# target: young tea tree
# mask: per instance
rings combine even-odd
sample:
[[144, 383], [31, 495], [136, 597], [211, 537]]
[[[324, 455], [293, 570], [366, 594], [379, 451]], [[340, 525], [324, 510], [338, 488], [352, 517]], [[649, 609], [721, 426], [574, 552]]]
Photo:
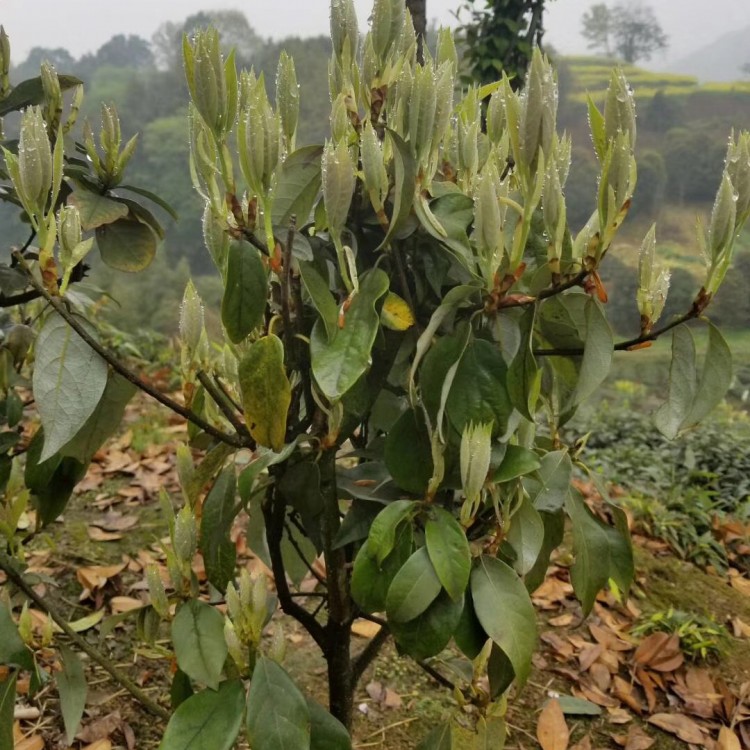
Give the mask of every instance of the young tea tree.
[[[571, 481], [575, 471], [587, 472], [579, 445], [566, 442], [565, 425], [607, 377], [615, 350], [637, 351], [672, 330], [673, 354], [667, 400], [655, 413], [655, 426], [672, 437], [700, 422], [722, 398], [731, 380], [731, 356], [722, 336], [710, 323], [705, 363], [699, 365], [689, 322], [701, 320], [730, 264], [735, 237], [750, 214], [750, 134], [731, 138], [725, 171], [707, 231], [698, 231], [708, 273], [689, 310], [660, 327], [670, 274], [656, 255], [655, 229], [644, 239], [639, 270], [640, 336], [615, 342], [606, 314], [606, 294], [597, 272], [634, 200], [636, 123], [633, 98], [622, 73], [614, 71], [603, 110], [589, 103], [592, 137], [601, 172], [590, 220], [576, 232], [567, 223], [564, 190], [570, 159], [570, 139], [556, 132], [557, 89], [554, 71], [540, 51], [534, 52], [521, 94], [507, 79], [457, 94], [457, 57], [450, 31], [440, 31], [436, 48], [417, 63], [415, 34], [402, 0], [376, 0], [368, 33], [361, 41], [352, 0], [333, 0], [331, 9], [330, 138], [322, 147], [295, 145], [300, 96], [292, 60], [280, 57], [273, 106], [263, 75], [236, 70], [233, 55], [223, 58], [216, 31], [206, 30], [183, 42], [190, 95], [191, 175], [204, 201], [204, 241], [224, 284], [221, 339], [207, 333], [202, 301], [189, 283], [180, 312], [184, 405], [150, 391], [189, 420], [189, 443], [176, 454], [183, 498], [178, 511], [163, 497], [171, 543], [165, 547], [170, 585], [152, 568], [147, 575], [152, 604], [138, 614], [144, 634], [169, 633], [177, 666], [172, 693], [176, 709], [164, 733], [162, 749], [231, 748], [242, 733], [254, 750], [350, 748], [354, 690], [386, 640], [422, 664], [452, 644], [466, 659], [454, 693], [458, 709], [423, 742], [423, 749], [503, 747], [506, 692], [527, 680], [537, 639], [531, 594], [543, 581], [552, 551], [561, 544], [566, 522], [572, 530], [571, 582], [586, 614], [603, 586], [627, 592], [634, 568], [624, 515], [601, 488], [609, 523], [593, 513]], [[127, 373], [75, 309], [64, 286], [44, 283], [64, 270], [70, 240], [47, 218], [47, 252], [39, 260], [18, 252], [16, 265], [49, 306], [36, 345], [34, 389], [43, 429], [28, 460], [38, 473], [86, 438], [88, 414], [65, 419], [53, 408], [83, 367], [101, 374], [72, 398], [108, 412], [108, 378]], [[304, 627], [328, 663], [329, 712], [301, 692], [283, 666], [283, 637], [263, 638], [276, 606]], [[237, 524], [273, 576], [273, 595], [263, 578], [238, 569], [233, 530]], [[39, 180], [24, 210], [41, 227], [53, 177]], [[352, 646], [351, 629], [356, 618], [368, 618], [382, 627], [362, 650]], [[28, 190], [20, 149], [5, 158], [18, 195]], [[65, 505], [45, 496], [39, 484], [29, 487], [49, 522]], [[37, 109], [25, 111], [21, 141], [47, 124]], [[191, 563], [200, 550], [210, 587], [201, 589]], [[42, 364], [55, 356], [64, 360], [53, 385]], [[16, 553], [23, 551], [10, 522], [4, 531]], [[73, 344], [61, 356], [52, 345], [64, 335]], [[319, 580], [315, 592], [298, 586], [310, 573]]]

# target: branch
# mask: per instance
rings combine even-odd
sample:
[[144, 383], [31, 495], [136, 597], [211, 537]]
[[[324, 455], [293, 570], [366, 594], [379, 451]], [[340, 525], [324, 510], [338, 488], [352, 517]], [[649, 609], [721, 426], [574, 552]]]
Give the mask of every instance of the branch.
[[69, 311], [63, 303], [61, 298], [52, 296], [33, 276], [29, 267], [26, 262], [19, 254], [15, 254], [20, 266], [26, 274], [32, 286], [86, 343], [119, 374], [145, 393], [160, 403], [194, 424], [218, 440], [234, 447], [251, 447], [251, 443], [245, 438], [240, 435], [233, 435], [223, 432], [183, 405], [162, 393], [146, 382], [126, 367], [109, 351], [92, 336]]
[[4, 552], [0, 552], [0, 568], [15, 585], [44, 612], [48, 614], [72, 642], [108, 673], [111, 677], [134, 697], [152, 714], [165, 721], [169, 721], [170, 713], [155, 702], [140, 688], [125, 675], [117, 669], [111, 661], [88, 643], [85, 639], [73, 630], [65, 619], [51, 602], [49, 597], [40, 597], [15, 568], [10, 559]]
[[352, 669], [352, 687], [355, 687], [368, 667], [376, 657], [390, 636], [390, 632], [387, 625], [383, 625], [380, 629], [360, 653], [353, 662]]
[[280, 605], [284, 613], [294, 618], [304, 627], [324, 653], [328, 651], [325, 629], [315, 618], [311, 613], [295, 602], [287, 582], [285, 568], [280, 546], [283, 534], [285, 511], [285, 505], [279, 498], [275, 497], [274, 488], [270, 487], [266, 501], [261, 505], [266, 525], [266, 534], [273, 574]]
[[211, 381], [206, 372], [202, 371], [198, 371], [197, 376], [199, 381], [232, 426], [237, 434], [244, 436], [247, 440], [251, 440], [248, 430], [244, 423], [238, 418], [234, 408], [234, 404], [229, 399], [226, 393]]
[[424, 670], [431, 677], [442, 686], [451, 690], [455, 689], [455, 684], [435, 669], [425, 661], [421, 660], [415, 660], [418, 666]]
[[[323, 586], [327, 586], [327, 581], [314, 569], [313, 564], [309, 562], [291, 531], [290, 525], [285, 521], [284, 525], [288, 535], [289, 541], [299, 558], [308, 570], [311, 575]], [[299, 528], [298, 524], [293, 524], [298, 528]], [[305, 533], [303, 529], [301, 533]]]
[[[691, 320], [698, 318], [702, 313], [701, 309], [695, 304], [691, 310], [662, 327], [640, 335], [636, 337], [616, 343], [614, 346], [614, 351], [627, 351], [635, 349], [641, 344], [654, 341], [664, 334], [676, 327]], [[578, 347], [574, 348], [560, 348], [534, 349], [534, 356], [582, 356], [584, 353], [584, 347]]]

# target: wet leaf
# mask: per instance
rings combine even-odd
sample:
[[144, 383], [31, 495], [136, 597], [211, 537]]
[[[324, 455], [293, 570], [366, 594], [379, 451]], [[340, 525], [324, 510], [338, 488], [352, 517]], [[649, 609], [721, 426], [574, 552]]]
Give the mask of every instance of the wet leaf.
[[56, 678], [60, 701], [60, 707], [64, 722], [67, 741], [71, 745], [83, 715], [88, 690], [82, 664], [78, 656], [64, 645], [59, 647], [63, 670], [58, 673]]
[[258, 250], [246, 241], [231, 241], [228, 252], [225, 288], [222, 300], [221, 318], [228, 337], [234, 343], [240, 343], [256, 328], [262, 325], [266, 306], [267, 290], [267, 275]]
[[197, 600], [190, 600], [181, 606], [172, 624], [172, 639], [178, 666], [194, 680], [206, 684], [213, 690], [218, 689], [220, 677], [227, 654], [227, 648], [224, 637], [224, 618], [218, 611], [209, 605]]
[[96, 228], [96, 240], [103, 262], [118, 271], [135, 272], [143, 270], [149, 266], [155, 256], [157, 245], [157, 237], [150, 227], [139, 221], [129, 218], [123, 218]]

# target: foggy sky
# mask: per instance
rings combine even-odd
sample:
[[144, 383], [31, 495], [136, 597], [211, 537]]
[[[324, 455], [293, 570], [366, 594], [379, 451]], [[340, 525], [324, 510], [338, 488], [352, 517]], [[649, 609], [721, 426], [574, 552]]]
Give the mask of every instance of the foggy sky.
[[[64, 46], [75, 56], [94, 51], [116, 33], [137, 34], [149, 40], [158, 26], [166, 20], [178, 21], [199, 10], [233, 8], [243, 11], [256, 31], [263, 37], [279, 38], [291, 35], [305, 36], [328, 33], [328, 0], [182, 0], [178, 3], [159, 0], [128, 0], [117, 2], [91, 0], [0, 0], [0, 20], [11, 38], [14, 61], [21, 62], [33, 46], [51, 47]], [[649, 4], [653, 7], [670, 41], [669, 52], [653, 61], [653, 68], [681, 56], [712, 41], [721, 34], [750, 26], [750, 0], [650, 0]], [[563, 53], [586, 53], [585, 41], [579, 35], [582, 13], [597, 0], [551, 0], [546, 14], [547, 40]], [[428, 16], [444, 25], [455, 25], [454, 11], [460, 4], [460, 0], [427, 0]], [[372, 0], [355, 0], [361, 28], [365, 30]]]

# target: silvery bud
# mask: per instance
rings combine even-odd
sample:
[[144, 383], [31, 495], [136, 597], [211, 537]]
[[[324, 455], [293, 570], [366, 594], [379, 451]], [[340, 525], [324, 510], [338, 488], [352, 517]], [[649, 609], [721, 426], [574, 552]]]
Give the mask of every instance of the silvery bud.
[[502, 89], [498, 89], [491, 95], [487, 109], [487, 134], [492, 144], [497, 145], [500, 141], [506, 129], [505, 106], [505, 97]]
[[78, 209], [75, 206], [69, 205], [60, 209], [59, 214], [59, 238], [61, 262], [64, 267], [70, 265], [75, 250], [82, 240], [82, 234], [80, 216]]
[[382, 210], [388, 193], [389, 186], [382, 145], [369, 119], [365, 123], [361, 135], [361, 156], [365, 188], [368, 192], [373, 208], [377, 212]]
[[268, 582], [264, 574], [260, 572], [253, 581], [250, 603], [251, 608], [255, 612], [262, 613], [262, 619], [264, 620], [267, 613], [268, 587]]
[[191, 497], [190, 488], [193, 482], [195, 474], [195, 469], [190, 448], [184, 442], [177, 445], [176, 454], [176, 467], [179, 483], [186, 501], [191, 505], [194, 501], [194, 497]]
[[180, 309], [179, 330], [182, 341], [189, 351], [195, 351], [198, 347], [204, 327], [204, 310], [202, 301], [191, 280], [188, 279]]
[[276, 84], [276, 105], [280, 116], [283, 134], [288, 148], [292, 150], [298, 122], [299, 112], [300, 96], [294, 63], [292, 59], [286, 52], [282, 51], [278, 62]]
[[627, 134], [631, 149], [635, 147], [636, 135], [636, 118], [634, 98], [629, 85], [621, 69], [614, 69], [612, 74], [606, 97], [604, 113], [606, 141], [614, 139], [620, 131]]
[[227, 230], [226, 221], [216, 217], [209, 202], [206, 204], [204, 211], [202, 225], [204, 242], [217, 268], [223, 276], [225, 269], [226, 261], [230, 240]]
[[322, 188], [329, 230], [334, 239], [339, 238], [344, 227], [347, 219], [355, 185], [355, 168], [346, 142], [342, 139], [336, 147], [330, 142], [326, 142], [322, 158]]
[[503, 228], [503, 215], [498, 198], [499, 176], [493, 160], [485, 165], [479, 178], [475, 204], [474, 236], [479, 245], [484, 262], [483, 274], [486, 282], [492, 285], [495, 273], [502, 260], [502, 255], [504, 247]]
[[371, 32], [375, 51], [380, 61], [384, 63], [393, 44], [398, 40], [404, 26], [405, 14], [405, 5], [404, 0], [374, 0], [371, 22]]
[[59, 123], [59, 119], [63, 103], [62, 91], [60, 85], [58, 76], [53, 66], [46, 61], [41, 64], [40, 73], [46, 106], [46, 110], [53, 128], [55, 123]]
[[[556, 162], [550, 161], [546, 173], [542, 197], [542, 206], [545, 228], [549, 238], [548, 260], [555, 262], [560, 260], [562, 252], [562, 245], [567, 221], [565, 201], [558, 173]], [[555, 273], [559, 272], [559, 267], [552, 268]]]
[[358, 47], [359, 35], [358, 24], [353, 0], [331, 0], [330, 21], [330, 28], [334, 54], [339, 60], [347, 56], [350, 61], [355, 59]]
[[158, 567], [154, 564], [147, 565], [146, 576], [151, 603], [154, 609], [161, 617], [165, 619], [169, 617], [169, 604]]
[[409, 110], [409, 138], [413, 152], [419, 165], [425, 166], [426, 159], [432, 148], [433, 133], [435, 121], [436, 105], [435, 76], [431, 66], [418, 66], [415, 71]]
[[453, 111], [455, 82], [455, 69], [451, 61], [445, 61], [438, 67], [436, 76], [435, 93], [436, 101], [432, 141], [432, 155], [435, 156], [450, 127], [450, 122]]
[[346, 100], [346, 94], [340, 93], [335, 99], [332, 105], [330, 120], [332, 139], [336, 144], [343, 140], [348, 141], [351, 125]]
[[53, 181], [53, 157], [44, 119], [40, 106], [26, 108], [21, 116], [20, 137], [17, 156], [4, 149], [5, 160], [11, 179], [26, 212], [33, 217], [40, 217], [44, 215]]
[[227, 611], [231, 619], [236, 622], [240, 621], [243, 615], [243, 609], [241, 601], [234, 584], [230, 582], [227, 587], [225, 598], [227, 606]]
[[463, 429], [460, 450], [460, 469], [463, 492], [467, 502], [473, 506], [478, 504], [490, 467], [491, 449], [492, 423], [477, 424], [469, 423]]
[[709, 227], [708, 240], [708, 247], [712, 257], [716, 258], [722, 251], [734, 242], [738, 197], [727, 170], [723, 174], [721, 185], [716, 196]]
[[669, 286], [670, 276], [669, 270], [656, 262], [656, 248], [655, 225], [652, 225], [642, 244], [639, 259], [639, 287], [637, 293], [637, 303], [642, 323], [642, 328], [648, 332], [662, 313], [666, 300]]
[[557, 93], [554, 72], [549, 62], [539, 49], [535, 47], [522, 96], [522, 102], [519, 145], [522, 162], [530, 171], [536, 166], [539, 150], [547, 154], [551, 153], [551, 147], [556, 127], [557, 105]]
[[443, 63], [448, 62], [452, 64], [454, 73], [458, 70], [458, 56], [454, 40], [453, 33], [450, 28], [440, 27], [438, 34], [436, 63], [439, 68]]
[[17, 629], [20, 636], [24, 643], [28, 646], [33, 646], [33, 620], [28, 606], [28, 602], [25, 602], [19, 617]]
[[280, 624], [276, 623], [273, 632], [270, 643], [268, 647], [268, 656], [274, 661], [280, 664], [284, 660], [286, 653], [286, 640], [284, 636], [283, 630]]
[[175, 553], [180, 561], [189, 565], [192, 561], [197, 549], [197, 532], [195, 519], [191, 508], [187, 504], [176, 514], [175, 523], [173, 544]]
[[736, 141], [733, 133], [730, 139], [726, 160], [726, 170], [738, 195], [736, 221], [738, 225], [744, 222], [750, 215], [750, 132], [745, 131], [740, 133]]
[[50, 646], [53, 640], [54, 634], [53, 621], [51, 615], [48, 614], [41, 627], [40, 639], [40, 643], [43, 648], [46, 648]]
[[0, 99], [5, 98], [8, 94], [11, 88], [9, 78], [10, 65], [11, 63], [9, 38], [1, 24], [0, 26]]
[[224, 623], [224, 637], [227, 647], [228, 652], [238, 669], [242, 671], [247, 667], [247, 653], [240, 640], [233, 624], [231, 620], [226, 619]]

